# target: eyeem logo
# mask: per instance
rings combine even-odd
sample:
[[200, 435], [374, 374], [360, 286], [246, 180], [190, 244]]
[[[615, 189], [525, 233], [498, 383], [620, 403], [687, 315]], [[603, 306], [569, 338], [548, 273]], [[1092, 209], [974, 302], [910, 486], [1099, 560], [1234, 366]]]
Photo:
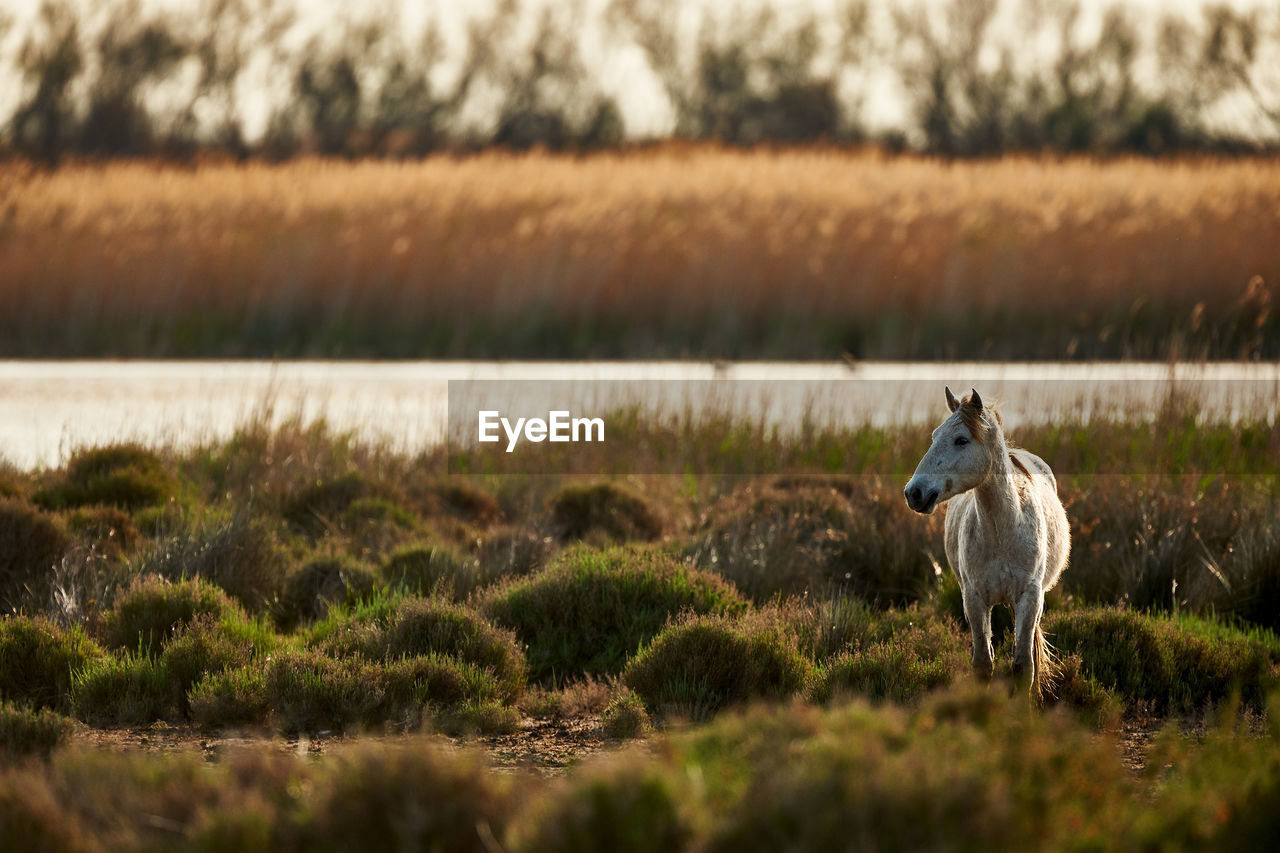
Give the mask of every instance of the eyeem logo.
[[543, 441], [560, 442], [581, 442], [604, 441], [605, 424], [603, 418], [583, 418], [571, 417], [571, 412], [564, 410], [549, 411], [547, 420], [540, 418], [517, 418], [514, 424], [497, 410], [479, 410], [478, 441], [482, 443], [495, 443], [500, 441], [499, 428], [505, 433], [507, 440], [506, 452], [512, 453], [522, 437], [530, 442], [539, 443]]

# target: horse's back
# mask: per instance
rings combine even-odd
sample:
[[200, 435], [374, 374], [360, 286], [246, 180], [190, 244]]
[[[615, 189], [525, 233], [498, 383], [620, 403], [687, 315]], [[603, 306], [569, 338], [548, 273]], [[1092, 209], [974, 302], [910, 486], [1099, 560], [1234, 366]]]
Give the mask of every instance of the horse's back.
[[1015, 463], [1025, 471], [1032, 482], [1034, 488], [1038, 490], [1043, 511], [1047, 547], [1045, 576], [1043, 580], [1043, 588], [1047, 591], [1055, 586], [1068, 561], [1070, 544], [1069, 523], [1063, 506], [1057, 492], [1056, 478], [1048, 464], [1038, 456], [1022, 448], [1015, 448], [1009, 452]]
[[1040, 476], [1046, 479], [1056, 492], [1056, 478], [1048, 464], [1038, 456], [1022, 448], [1012, 448], [1010, 454], [1016, 466], [1018, 464], [1032, 477]]

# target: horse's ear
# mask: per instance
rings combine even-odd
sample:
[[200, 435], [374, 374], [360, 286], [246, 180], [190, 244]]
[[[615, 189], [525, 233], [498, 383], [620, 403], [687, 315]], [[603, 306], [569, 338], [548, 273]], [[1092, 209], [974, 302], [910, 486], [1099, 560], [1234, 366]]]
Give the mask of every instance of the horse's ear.
[[983, 407], [982, 401], [976, 389], [971, 389], [971, 394], [969, 400], [974, 409], [981, 411]]
[[944, 386], [946, 400], [948, 407], [951, 412], [955, 412], [959, 405], [959, 403], [952, 392], [950, 391], [949, 386]]

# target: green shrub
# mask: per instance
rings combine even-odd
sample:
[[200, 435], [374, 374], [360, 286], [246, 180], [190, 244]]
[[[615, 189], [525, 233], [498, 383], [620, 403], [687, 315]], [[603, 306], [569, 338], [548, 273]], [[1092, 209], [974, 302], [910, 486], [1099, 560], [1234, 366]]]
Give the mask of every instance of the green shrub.
[[823, 703], [840, 694], [854, 693], [901, 702], [912, 700], [926, 692], [947, 684], [968, 671], [970, 664], [970, 639], [949, 622], [928, 622], [911, 626], [882, 641], [839, 655], [823, 667], [810, 692], [810, 698]]
[[640, 737], [651, 731], [652, 725], [641, 699], [632, 691], [624, 688], [609, 704], [602, 713], [602, 728], [606, 737], [623, 739]]
[[466, 558], [454, 549], [443, 545], [432, 544], [408, 546], [395, 551], [388, 556], [381, 567], [381, 575], [388, 585], [412, 594], [427, 595], [439, 594], [461, 599], [470, 594], [477, 586], [477, 576], [475, 562]]
[[627, 488], [615, 483], [601, 483], [593, 485], [568, 485], [553, 497], [551, 504], [551, 520], [563, 542], [587, 539], [594, 535], [622, 543], [636, 540], [649, 541], [660, 539], [665, 531], [665, 520], [658, 510], [644, 498]]
[[14, 498], [0, 498], [0, 608], [7, 612], [18, 609], [30, 593], [42, 601], [46, 594], [53, 567], [63, 556], [71, 542], [64, 525], [60, 519]]
[[147, 576], [136, 580], [120, 597], [104, 618], [102, 630], [104, 642], [112, 648], [152, 652], [162, 649], [177, 628], [188, 623], [198, 616], [207, 615], [217, 618], [244, 618], [243, 611], [219, 588], [201, 579], [183, 580], [174, 582], [155, 576]]
[[1109, 690], [1100, 685], [1096, 679], [1086, 674], [1082, 658], [1077, 653], [1063, 655], [1057, 663], [1054, 682], [1050, 685], [1052, 692], [1050, 698], [1054, 704], [1074, 709], [1094, 727], [1100, 729], [1114, 729], [1120, 724], [1125, 708], [1124, 704]]
[[317, 652], [303, 653], [284, 653], [273, 658], [266, 670], [266, 695], [283, 731], [290, 733], [334, 730], [339, 731], [374, 723], [384, 707], [387, 680], [382, 666], [358, 659], [336, 659]]
[[340, 657], [356, 655], [372, 661], [394, 661], [426, 655], [438, 655], [477, 666], [489, 673], [501, 684], [501, 696], [510, 702], [523, 690], [526, 672], [523, 654], [512, 633], [491, 624], [472, 608], [442, 599], [404, 598], [382, 596], [351, 608], [340, 609], [308, 630], [307, 644], [332, 656]]
[[200, 578], [221, 588], [251, 612], [263, 612], [286, 573], [286, 558], [266, 523], [243, 511], [226, 519], [213, 521], [193, 530], [185, 530], [161, 538], [141, 560], [140, 573], [153, 574], [173, 580]]
[[0, 618], [0, 697], [39, 709], [46, 708], [62, 711], [70, 710], [69, 694], [74, 675], [90, 662], [103, 656], [103, 650], [77, 626], [63, 629], [42, 618], [11, 616]]
[[267, 691], [265, 669], [260, 666], [243, 666], [210, 672], [187, 691], [187, 700], [192, 720], [203, 726], [220, 727], [243, 725], [259, 725], [265, 722], [271, 709]]
[[483, 601], [483, 610], [499, 623], [514, 630], [518, 639], [526, 645], [531, 678], [553, 684], [587, 674], [619, 673], [629, 656], [657, 633], [669, 618], [685, 610], [701, 613], [741, 611], [745, 606], [734, 589], [717, 576], [682, 564], [668, 554], [636, 547], [614, 548], [603, 552], [578, 546], [563, 553], [543, 572], [492, 589]]
[[86, 542], [105, 555], [112, 557], [118, 557], [133, 551], [142, 540], [142, 536], [129, 513], [115, 506], [90, 506], [73, 510], [68, 517], [68, 528], [82, 541]]
[[687, 553], [700, 566], [713, 567], [753, 600], [762, 604], [781, 595], [854, 595], [880, 605], [902, 605], [927, 597], [936, 585], [935, 567], [929, 555], [939, 537], [934, 520], [923, 521], [907, 508], [899, 491], [851, 481], [844, 489], [806, 485], [799, 479], [790, 488], [765, 490], [762, 494], [749, 490], [729, 495], [708, 513]]
[[384, 633], [386, 656], [391, 659], [435, 653], [476, 665], [492, 673], [502, 686], [501, 696], [509, 702], [522, 691], [526, 676], [525, 657], [512, 632], [494, 626], [469, 607], [440, 600], [412, 598], [405, 600], [389, 620]]
[[80, 450], [71, 457], [62, 480], [36, 494], [35, 501], [46, 508], [57, 509], [97, 504], [119, 507], [130, 511], [165, 503], [176, 491], [176, 480], [156, 453], [138, 444], [120, 444]]
[[31, 755], [45, 757], [64, 740], [71, 727], [70, 720], [50, 710], [35, 710], [20, 707], [6, 700], [0, 704], [0, 757], [11, 760]]
[[381, 582], [374, 572], [365, 565], [341, 558], [327, 557], [311, 561], [288, 576], [273, 606], [273, 614], [277, 623], [282, 629], [290, 630], [299, 624], [324, 618], [333, 605], [353, 605], [374, 595], [381, 586]]
[[756, 697], [778, 699], [789, 697], [804, 689], [812, 674], [812, 664], [799, 650], [793, 637], [758, 616], [751, 614], [741, 619], [719, 616], [689, 616], [663, 629], [626, 667], [622, 680], [642, 698], [646, 706], [663, 713], [705, 720], [721, 708]]
[[691, 814], [696, 796], [689, 790], [688, 777], [633, 755], [577, 774], [551, 789], [541, 801], [525, 811], [512, 829], [509, 848], [524, 853], [559, 853], [563, 851], [616, 851], [620, 853], [643, 853], [697, 849], [695, 842], [700, 822]]
[[816, 599], [811, 597], [793, 598], [774, 606], [761, 608], [762, 612], [774, 611], [779, 622], [796, 637], [802, 651], [820, 663], [849, 650], [882, 641], [928, 618], [928, 614], [914, 605], [900, 610], [884, 610], [875, 608], [862, 599], [848, 595]]
[[513, 779], [494, 774], [478, 756], [440, 748], [436, 743], [412, 742], [409, 747], [363, 744], [334, 756], [325, 774], [314, 782], [313, 807], [306, 813], [306, 823], [300, 827], [295, 849], [325, 851], [358, 850], [389, 850], [457, 851], [461, 853], [492, 853], [516, 805], [511, 795]]
[[877, 711], [857, 702], [826, 712], [803, 705], [725, 715], [677, 742], [671, 765], [706, 781], [706, 801], [718, 805], [705, 850], [847, 850], [855, 839], [872, 839], [872, 846], [899, 850], [982, 849], [1140, 849], [1143, 845], [1116, 844], [1116, 836], [1137, 811], [1151, 808], [1118, 760], [1113, 745], [1067, 719], [1029, 712], [1024, 696], [1008, 698], [1003, 691], [973, 685], [933, 693], [910, 713], [889, 704]]
[[121, 657], [108, 656], [91, 662], [72, 679], [71, 700], [75, 715], [84, 722], [97, 726], [124, 725], [140, 725], [170, 716], [181, 698], [181, 691], [168, 672], [162, 660], [151, 656], [128, 653]]
[[389, 716], [402, 715], [423, 705], [445, 708], [468, 702], [493, 699], [499, 696], [501, 688], [490, 673], [477, 666], [435, 653], [429, 653], [388, 661], [383, 666], [387, 683], [385, 695], [385, 711]]
[[519, 528], [503, 527], [490, 532], [481, 542], [476, 550], [477, 574], [475, 588], [493, 583], [505, 578], [528, 575], [545, 567], [557, 549], [553, 539], [535, 530]]
[[475, 486], [465, 482], [453, 482], [436, 485], [429, 491], [432, 514], [443, 511], [469, 524], [486, 527], [500, 520], [502, 513], [497, 501], [491, 494]]
[[353, 471], [329, 479], [317, 480], [287, 498], [282, 507], [282, 515], [294, 528], [314, 538], [321, 536], [329, 529], [338, 526], [341, 516], [358, 500], [383, 496], [381, 491], [361, 473]]
[[1148, 702], [1155, 710], [1188, 709], [1229, 698], [1238, 690], [1244, 703], [1260, 709], [1274, 680], [1274, 662], [1280, 658], [1280, 646], [1272, 633], [1259, 631], [1246, 632], [1195, 617], [1158, 617], [1121, 609], [1101, 608], [1047, 614], [1044, 628], [1061, 653], [1080, 655], [1085, 673], [1129, 702]]
[[238, 618], [225, 616], [220, 619], [206, 613], [177, 629], [173, 637], [165, 644], [161, 657], [164, 667], [184, 698], [181, 704], [185, 707], [185, 695], [190, 688], [209, 674], [246, 666], [252, 661], [264, 657], [276, 645], [276, 636], [266, 626]]
[[435, 728], [445, 734], [457, 737], [468, 737], [474, 735], [493, 735], [512, 734], [519, 731], [521, 718], [518, 711], [496, 699], [467, 700], [457, 705], [446, 707], [435, 712], [432, 719]]

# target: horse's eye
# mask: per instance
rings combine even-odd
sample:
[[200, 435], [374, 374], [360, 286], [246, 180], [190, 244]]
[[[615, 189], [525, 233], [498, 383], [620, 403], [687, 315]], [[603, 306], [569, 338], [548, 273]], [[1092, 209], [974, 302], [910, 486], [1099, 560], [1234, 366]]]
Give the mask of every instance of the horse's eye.
[[969, 439], [962, 436], [958, 436], [953, 443], [957, 446], [963, 446], [969, 444]]

